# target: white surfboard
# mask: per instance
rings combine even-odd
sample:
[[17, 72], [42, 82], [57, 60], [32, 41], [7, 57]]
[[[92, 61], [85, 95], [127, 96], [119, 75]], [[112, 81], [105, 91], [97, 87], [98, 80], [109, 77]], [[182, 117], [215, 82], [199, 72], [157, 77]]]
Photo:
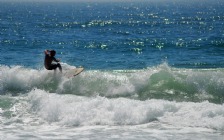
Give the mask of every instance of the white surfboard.
[[64, 74], [65, 77], [70, 78], [76, 76], [81, 73], [84, 69], [83, 67], [79, 67], [81, 68], [77, 68], [69, 70], [66, 72]]

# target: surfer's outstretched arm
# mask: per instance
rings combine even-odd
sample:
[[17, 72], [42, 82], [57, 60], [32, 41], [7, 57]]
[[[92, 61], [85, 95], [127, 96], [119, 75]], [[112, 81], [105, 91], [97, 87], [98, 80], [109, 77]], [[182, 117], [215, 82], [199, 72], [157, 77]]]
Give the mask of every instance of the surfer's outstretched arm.
[[44, 52], [46, 56], [49, 52], [49, 50], [46, 50]]

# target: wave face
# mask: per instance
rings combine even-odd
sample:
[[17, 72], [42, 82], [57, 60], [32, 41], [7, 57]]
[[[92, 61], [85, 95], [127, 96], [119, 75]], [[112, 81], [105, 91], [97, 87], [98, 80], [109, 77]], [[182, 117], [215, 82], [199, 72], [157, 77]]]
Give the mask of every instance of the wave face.
[[[224, 83], [224, 78], [223, 69], [191, 69], [173, 68], [164, 63], [158, 66], [149, 68], [142, 70], [113, 70], [109, 71], [91, 70], [86, 70], [80, 75], [74, 78], [68, 79], [58, 74], [51, 71], [30, 69], [19, 66], [8, 67], [6, 66], [1, 66], [1, 76], [0, 90], [2, 95], [8, 94], [17, 95], [27, 93], [34, 89], [40, 89], [49, 92], [61, 94], [68, 94], [91, 97], [100, 96], [110, 98], [114, 98], [123, 97], [131, 99], [142, 100], [144, 101], [150, 99], [159, 99], [182, 102], [183, 101], [189, 101], [196, 102], [207, 101], [219, 104], [224, 103], [224, 87], [222, 86]], [[64, 64], [67, 70], [73, 67], [65, 64]]]

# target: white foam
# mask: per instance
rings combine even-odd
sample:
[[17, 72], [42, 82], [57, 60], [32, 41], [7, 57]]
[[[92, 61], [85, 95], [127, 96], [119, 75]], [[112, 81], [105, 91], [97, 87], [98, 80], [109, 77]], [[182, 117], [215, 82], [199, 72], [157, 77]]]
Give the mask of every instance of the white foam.
[[219, 105], [210, 103], [206, 101], [207, 102], [197, 103], [188, 102], [178, 103], [180, 106], [180, 107], [177, 112], [173, 113], [167, 113], [161, 120], [161, 121], [169, 123], [173, 125], [179, 126], [198, 127], [209, 128], [219, 130], [224, 130], [224, 105]]
[[143, 87], [144, 85], [148, 84], [147, 79], [156, 71], [146, 70], [136, 72], [136, 71], [129, 72], [115, 71], [85, 71], [77, 77], [76, 78], [61, 82], [60, 87], [60, 93], [74, 94], [79, 95], [89, 96], [99, 95], [108, 97], [125, 96], [135, 96], [138, 89]]
[[224, 105], [218, 105], [207, 102], [198, 103], [186, 102], [179, 103], [162, 100], [150, 100], [144, 101], [134, 100], [122, 98], [110, 99], [98, 96], [89, 98], [87, 97], [81, 97], [72, 95], [68, 95], [50, 94], [44, 91], [36, 89], [29, 93], [28, 99], [30, 102], [31, 110], [38, 114], [39, 117], [46, 121], [50, 123], [54, 123], [62, 125], [71, 126], [77, 126], [106, 125], [138, 125], [150, 123], [156, 121], [178, 127], [196, 127], [206, 128], [223, 131], [224, 129]]
[[1, 81], [1, 86], [2, 84], [1, 90], [10, 90], [25, 91], [41, 84], [49, 74], [48, 72], [44, 70], [40, 70], [30, 69], [24, 68], [20, 66], [6, 67], [8, 66], [1, 66], [1, 75], [0, 73]]
[[[163, 97], [179, 101], [183, 99], [187, 101], [200, 101], [209, 100], [218, 103], [222, 103], [222, 93], [224, 90], [223, 86], [224, 80], [224, 76], [222, 70], [200, 70], [184, 69], [172, 68], [165, 64], [161, 64], [161, 65], [143, 70], [133, 70], [121, 71], [123, 70], [100, 71], [86, 70], [78, 76], [74, 78], [67, 79], [52, 71], [45, 70], [44, 68], [39, 70], [17, 66], [8, 67], [6, 66], [0, 66], [0, 94], [5, 94], [10, 93], [18, 95], [20, 93], [28, 93], [31, 89], [36, 88], [55, 93], [88, 96], [94, 96], [98, 95], [108, 97], [125, 97], [145, 100], [151, 98]], [[71, 66], [65, 63], [62, 63], [64, 70], [75, 68], [75, 66]], [[172, 94], [172, 97], [168, 96]]]
[[[26, 93], [33, 89], [34, 88], [40, 88], [45, 90], [49, 90], [56, 91], [60, 88], [61, 83], [63, 83], [65, 79], [63, 79], [62, 75], [57, 72], [59, 71], [53, 72], [55, 71], [49, 71], [43, 68], [44, 69], [36, 70], [38, 69], [25, 68], [21, 66], [14, 66], [10, 67], [6, 66], [0, 66], [0, 91], [2, 91], [2, 94], [12, 93], [13, 94]], [[73, 68], [73, 66], [68, 66], [65, 68], [69, 69]]]

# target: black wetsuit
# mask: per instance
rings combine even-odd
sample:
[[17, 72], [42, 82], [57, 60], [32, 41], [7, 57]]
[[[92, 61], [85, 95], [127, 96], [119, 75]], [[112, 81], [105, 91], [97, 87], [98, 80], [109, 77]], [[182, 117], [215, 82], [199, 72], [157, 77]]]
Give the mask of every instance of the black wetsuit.
[[55, 60], [55, 57], [52, 57], [48, 54], [46, 54], [45, 57], [45, 68], [48, 70], [56, 70], [54, 69], [59, 68], [60, 71], [62, 71], [61, 65], [59, 63], [55, 64], [51, 62], [54, 62], [52, 61], [59, 62], [56, 58]]

